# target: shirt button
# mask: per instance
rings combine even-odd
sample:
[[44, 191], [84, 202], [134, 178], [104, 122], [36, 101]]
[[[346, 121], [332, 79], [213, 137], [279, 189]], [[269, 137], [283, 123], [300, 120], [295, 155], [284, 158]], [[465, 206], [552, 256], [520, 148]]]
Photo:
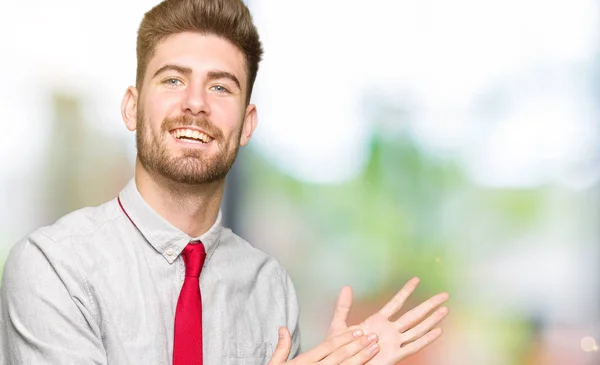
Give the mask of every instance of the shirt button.
[[167, 255], [169, 256], [173, 256], [174, 254], [174, 253], [173, 249], [169, 248], [166, 252]]

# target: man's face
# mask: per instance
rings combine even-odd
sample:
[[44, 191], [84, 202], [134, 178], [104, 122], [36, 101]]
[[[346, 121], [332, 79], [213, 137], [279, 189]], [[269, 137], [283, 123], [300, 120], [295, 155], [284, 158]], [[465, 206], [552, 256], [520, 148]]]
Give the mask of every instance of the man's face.
[[158, 44], [155, 55], [149, 62], [137, 104], [136, 118], [138, 157], [145, 169], [152, 173], [157, 173], [174, 182], [190, 184], [203, 184], [223, 179], [234, 163], [239, 146], [247, 144], [256, 123], [256, 112], [253, 104], [246, 107], [247, 79], [244, 54], [228, 41], [213, 35], [202, 35], [194, 33], [180, 33], [169, 37]]

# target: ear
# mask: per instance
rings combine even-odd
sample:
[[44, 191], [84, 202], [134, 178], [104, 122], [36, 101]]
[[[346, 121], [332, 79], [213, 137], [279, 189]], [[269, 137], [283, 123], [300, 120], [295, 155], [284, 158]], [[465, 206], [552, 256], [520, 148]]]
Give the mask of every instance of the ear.
[[242, 132], [240, 136], [240, 145], [245, 147], [248, 143], [256, 127], [258, 122], [256, 106], [253, 104], [249, 104], [246, 109], [244, 120], [242, 128]]
[[137, 119], [138, 91], [134, 86], [128, 87], [122, 100], [121, 107], [121, 111], [123, 120], [128, 130], [132, 131], [136, 131]]

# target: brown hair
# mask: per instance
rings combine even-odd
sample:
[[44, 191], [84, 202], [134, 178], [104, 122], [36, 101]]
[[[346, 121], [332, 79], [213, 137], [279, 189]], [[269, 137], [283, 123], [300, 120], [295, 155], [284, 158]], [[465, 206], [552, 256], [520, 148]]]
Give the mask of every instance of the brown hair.
[[137, 42], [137, 62], [136, 85], [139, 91], [143, 83], [145, 73], [149, 62], [155, 53], [157, 44], [165, 38], [171, 35], [184, 32], [196, 32], [202, 34], [212, 34], [228, 40], [242, 51], [246, 60], [246, 69], [248, 74], [247, 95], [247, 104], [249, 101], [263, 51], [258, 33], [252, 21], [251, 15], [245, 4], [240, 0], [164, 0], [145, 14], [138, 31]]

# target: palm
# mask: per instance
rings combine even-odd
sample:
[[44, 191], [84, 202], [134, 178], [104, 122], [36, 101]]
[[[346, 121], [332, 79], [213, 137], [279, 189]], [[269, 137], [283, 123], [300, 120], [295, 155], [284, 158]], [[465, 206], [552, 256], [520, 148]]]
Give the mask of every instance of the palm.
[[[428, 316], [428, 314], [448, 299], [448, 295], [444, 292], [435, 296], [406, 313], [394, 322], [389, 319], [402, 308], [408, 298], [416, 288], [418, 284], [418, 279], [412, 279], [382, 308], [358, 325], [366, 333], [376, 333], [379, 338], [378, 342], [380, 349], [379, 353], [368, 363], [372, 365], [392, 365], [424, 348], [440, 336], [441, 328], [433, 328], [447, 315], [447, 310], [444, 306]], [[352, 304], [352, 290], [348, 287], [344, 287], [340, 294], [328, 334], [328, 337], [337, 335], [348, 328], [346, 321]]]
[[371, 360], [369, 364], [375, 365], [392, 364], [396, 364], [385, 359], [395, 359], [398, 348], [398, 344], [402, 342], [401, 334], [397, 329], [393, 322], [389, 321], [385, 316], [379, 312], [377, 312], [369, 317], [358, 326], [366, 333], [375, 333], [378, 335], [379, 339], [378, 343], [380, 347], [379, 353]]

